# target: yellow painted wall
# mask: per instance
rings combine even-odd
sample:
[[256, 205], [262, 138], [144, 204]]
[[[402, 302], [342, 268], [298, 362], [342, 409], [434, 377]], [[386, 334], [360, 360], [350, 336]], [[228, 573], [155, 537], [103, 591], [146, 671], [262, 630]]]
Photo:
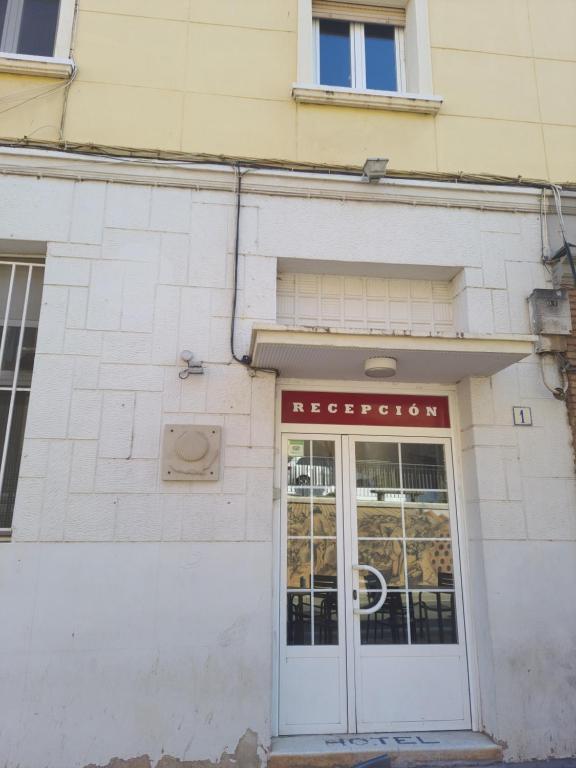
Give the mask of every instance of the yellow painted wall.
[[[78, 76], [70, 90], [63, 135], [67, 141], [131, 147], [334, 164], [362, 164], [367, 156], [390, 156], [393, 170], [486, 173], [576, 181], [576, 0], [429, 0], [434, 92], [446, 100], [438, 116], [431, 116], [295, 103], [290, 96], [297, 70], [297, 0], [81, 0], [75, 45]], [[0, 136], [53, 140], [59, 138], [63, 93], [61, 81], [0, 74]]]

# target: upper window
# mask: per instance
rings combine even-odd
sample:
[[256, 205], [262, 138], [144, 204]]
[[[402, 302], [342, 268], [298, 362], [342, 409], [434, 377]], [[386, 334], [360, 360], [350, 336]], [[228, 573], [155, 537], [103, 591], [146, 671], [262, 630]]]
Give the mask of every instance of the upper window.
[[293, 97], [297, 102], [437, 114], [443, 99], [433, 94], [428, 15], [428, 0], [298, 0], [298, 79], [292, 89]]
[[335, 86], [386, 91], [404, 91], [403, 38], [403, 28], [385, 24], [352, 22], [322, 18], [314, 20], [316, 45], [317, 78], [318, 84]]
[[60, 0], [0, 0], [0, 52], [50, 57], [54, 56], [60, 9]]

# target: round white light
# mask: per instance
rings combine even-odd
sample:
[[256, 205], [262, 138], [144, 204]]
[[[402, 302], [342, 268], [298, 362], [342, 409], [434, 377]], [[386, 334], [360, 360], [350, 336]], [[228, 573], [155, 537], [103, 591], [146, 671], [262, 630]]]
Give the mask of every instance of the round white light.
[[374, 357], [366, 360], [364, 366], [364, 372], [366, 376], [373, 378], [388, 378], [393, 376], [396, 374], [397, 366], [397, 362], [395, 358], [389, 357]]

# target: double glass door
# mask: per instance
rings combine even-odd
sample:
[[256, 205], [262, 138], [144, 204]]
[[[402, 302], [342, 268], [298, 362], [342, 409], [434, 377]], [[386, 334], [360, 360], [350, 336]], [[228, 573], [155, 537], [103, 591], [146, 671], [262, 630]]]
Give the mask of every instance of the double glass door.
[[289, 434], [283, 436], [282, 548], [280, 626], [279, 729], [281, 734], [363, 732], [470, 728], [470, 708], [449, 439], [396, 438]]

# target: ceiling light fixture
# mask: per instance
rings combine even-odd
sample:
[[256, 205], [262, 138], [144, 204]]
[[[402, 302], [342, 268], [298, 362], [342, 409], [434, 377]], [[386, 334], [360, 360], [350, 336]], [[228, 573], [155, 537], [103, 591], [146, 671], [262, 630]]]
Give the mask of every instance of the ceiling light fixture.
[[364, 366], [364, 371], [365, 375], [371, 378], [389, 378], [395, 375], [397, 370], [397, 362], [395, 358], [389, 357], [374, 357], [366, 360]]

